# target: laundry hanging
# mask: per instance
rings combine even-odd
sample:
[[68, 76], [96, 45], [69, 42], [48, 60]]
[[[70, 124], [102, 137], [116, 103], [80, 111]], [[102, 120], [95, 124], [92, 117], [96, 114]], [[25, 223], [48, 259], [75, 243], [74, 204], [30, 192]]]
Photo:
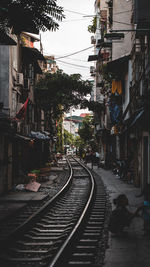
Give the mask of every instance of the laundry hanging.
[[122, 94], [122, 82], [120, 81], [113, 80], [112, 83], [112, 94], [115, 94], [116, 93], [120, 95]]

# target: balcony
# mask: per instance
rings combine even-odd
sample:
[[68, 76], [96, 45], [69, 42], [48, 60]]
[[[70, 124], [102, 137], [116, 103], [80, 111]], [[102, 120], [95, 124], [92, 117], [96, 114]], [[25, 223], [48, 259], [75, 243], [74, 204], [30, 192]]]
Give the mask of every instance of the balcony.
[[95, 71], [96, 71], [94, 66], [90, 66], [90, 72], [91, 76], [95, 76]]
[[94, 36], [91, 36], [91, 44], [96, 44], [96, 40]]
[[89, 61], [97, 61], [98, 59], [98, 55], [89, 55], [88, 60]]

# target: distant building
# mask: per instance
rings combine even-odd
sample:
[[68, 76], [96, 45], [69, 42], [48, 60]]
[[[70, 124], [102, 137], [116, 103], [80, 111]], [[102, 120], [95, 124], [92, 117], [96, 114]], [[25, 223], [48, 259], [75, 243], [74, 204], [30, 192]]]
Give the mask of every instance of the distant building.
[[59, 68], [58, 67], [55, 60], [55, 57], [52, 55], [48, 56], [44, 56], [46, 61], [44, 62], [43, 66], [43, 70], [44, 72], [48, 72], [52, 74], [57, 72]]
[[80, 116], [81, 117], [85, 118], [86, 116], [90, 116], [90, 113], [81, 113]]
[[80, 116], [75, 115], [66, 117], [64, 119], [64, 129], [71, 133], [72, 134], [76, 136], [78, 135], [78, 131], [80, 128], [85, 117], [90, 115], [90, 113], [81, 113]]

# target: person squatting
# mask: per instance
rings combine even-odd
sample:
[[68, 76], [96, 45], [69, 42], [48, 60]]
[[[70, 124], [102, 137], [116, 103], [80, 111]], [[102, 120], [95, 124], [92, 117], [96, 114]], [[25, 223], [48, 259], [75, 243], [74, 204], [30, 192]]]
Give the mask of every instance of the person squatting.
[[137, 217], [139, 210], [139, 208], [133, 213], [129, 211], [127, 207], [129, 204], [129, 202], [127, 196], [124, 194], [119, 194], [117, 198], [113, 200], [113, 202], [115, 205], [116, 206], [114, 210], [112, 211], [109, 222], [108, 229], [110, 232], [116, 235], [121, 235], [125, 233], [124, 230], [125, 227], [129, 227], [131, 222], [136, 215]]

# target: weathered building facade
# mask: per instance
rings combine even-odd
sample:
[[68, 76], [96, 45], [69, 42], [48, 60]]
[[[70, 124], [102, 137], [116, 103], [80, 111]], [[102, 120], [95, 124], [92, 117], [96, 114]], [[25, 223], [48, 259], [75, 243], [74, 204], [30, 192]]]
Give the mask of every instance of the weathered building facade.
[[[99, 52], [94, 59], [95, 61], [95, 90], [99, 95], [95, 99], [101, 99], [105, 109], [99, 113], [95, 127], [96, 133], [99, 137], [101, 157], [107, 162], [107, 158], [112, 161], [116, 159], [124, 160], [130, 162], [128, 169], [130, 172], [130, 182], [133, 182], [135, 186], [139, 186], [143, 188], [145, 184], [150, 183], [150, 128], [148, 119], [149, 115], [150, 101], [149, 94], [149, 73], [150, 63], [149, 59], [150, 47], [150, 16], [148, 11], [150, 7], [149, 1], [141, 1], [137, 0], [127, 1], [107, 0], [109, 1], [95, 1], [95, 5], [98, 10], [98, 17], [101, 30], [98, 37], [95, 35], [97, 39], [95, 46], [99, 46]], [[104, 18], [104, 6], [107, 13], [106, 20]], [[105, 61], [102, 55], [103, 51], [105, 51]], [[104, 20], [106, 24], [104, 28]], [[101, 148], [103, 146], [103, 152]]]
[[34, 35], [26, 32], [21, 32], [19, 35], [12, 34], [11, 37], [7, 36], [7, 39], [0, 37], [0, 194], [11, 189], [14, 184], [20, 183], [24, 183], [24, 178], [29, 170], [39, 167], [43, 164], [48, 156], [48, 152], [50, 137], [48, 132], [38, 133], [45, 130], [42, 124], [45, 120], [43, 111], [38, 106], [34, 99], [35, 85], [42, 73], [43, 66], [42, 62], [46, 62], [45, 58], [39, 50], [34, 47], [34, 42], [41, 40]]
[[12, 186], [13, 181], [12, 172], [12, 162], [13, 146], [12, 137], [15, 130], [13, 126], [13, 122], [11, 119], [11, 115], [14, 116], [16, 111], [16, 100], [17, 94], [13, 87], [13, 67], [17, 72], [17, 57], [13, 56], [17, 53], [17, 36], [14, 37], [15, 41], [8, 36], [7, 35], [5, 39], [3, 35], [0, 42], [0, 193], [6, 190], [9, 190]]

